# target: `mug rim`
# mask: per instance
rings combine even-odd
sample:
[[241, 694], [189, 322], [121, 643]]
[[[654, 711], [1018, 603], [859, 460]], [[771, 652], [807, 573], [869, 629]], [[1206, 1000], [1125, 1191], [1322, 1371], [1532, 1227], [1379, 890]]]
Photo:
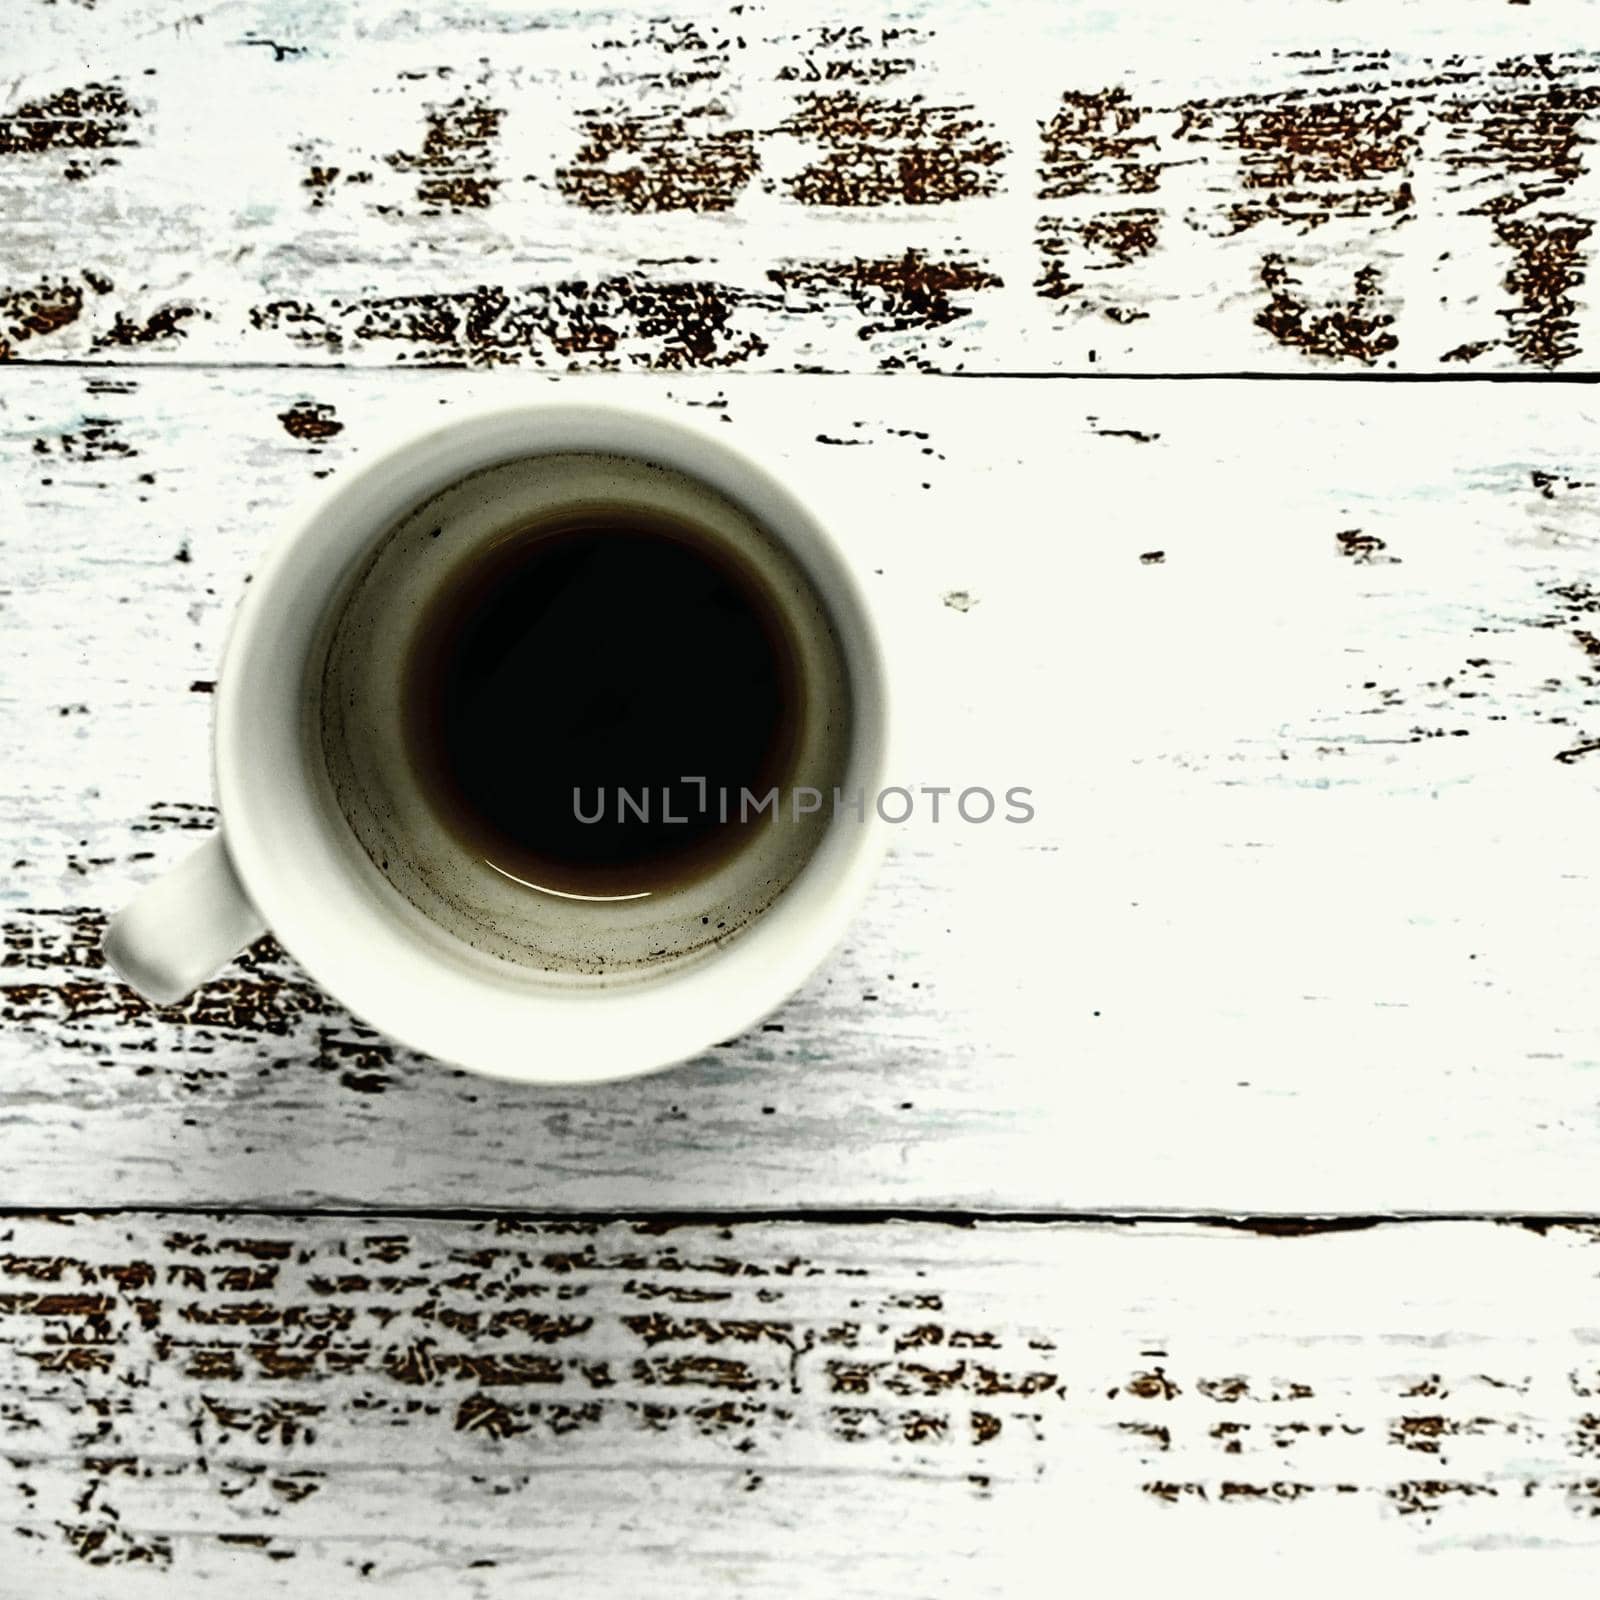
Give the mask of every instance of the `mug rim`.
[[473, 406], [415, 429], [401, 425], [393, 443], [314, 495], [289, 518], [249, 584], [233, 620], [216, 690], [213, 757], [224, 838], [236, 871], [270, 931], [317, 984], [363, 1020], [412, 1049], [475, 1072], [519, 1081], [557, 1084], [616, 1080], [662, 1069], [746, 1030], [789, 997], [839, 941], [876, 874], [887, 830], [870, 803], [861, 821], [826, 828], [812, 858], [776, 901], [720, 946], [647, 974], [576, 986], [477, 952], [417, 911], [381, 875], [318, 796], [303, 677], [329, 608], [354, 568], [407, 511], [450, 483], [506, 460], [584, 449], [664, 463], [712, 485], [757, 516], [811, 575], [835, 623], [854, 697], [856, 721], [846, 773], [850, 791], [877, 792], [887, 767], [891, 720], [880, 630], [851, 560], [808, 502], [744, 445], [732, 445], [662, 407], [557, 400]]

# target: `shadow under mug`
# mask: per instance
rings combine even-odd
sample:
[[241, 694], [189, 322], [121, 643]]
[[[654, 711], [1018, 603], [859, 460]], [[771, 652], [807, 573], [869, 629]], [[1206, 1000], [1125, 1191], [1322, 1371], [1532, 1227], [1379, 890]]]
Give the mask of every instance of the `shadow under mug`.
[[[220, 831], [111, 920], [104, 946], [109, 963], [140, 993], [157, 1004], [178, 1002], [268, 929], [308, 974], [357, 1016], [410, 1047], [466, 1069], [529, 1082], [585, 1082], [630, 1076], [681, 1061], [754, 1025], [796, 990], [839, 940], [876, 872], [885, 830], [873, 802], [888, 769], [889, 691], [878, 629], [844, 552], [805, 503], [751, 455], [661, 412], [555, 402], [481, 411], [420, 430], [361, 466], [299, 514], [256, 574], [237, 612], [217, 683], [213, 745]], [[848, 693], [849, 718], [835, 755], [836, 788], [779, 894], [719, 937], [663, 944], [652, 961], [544, 963], [515, 960], [493, 904], [429, 897], [391, 869], [338, 791], [344, 744], [328, 746], [321, 700], [338, 664], [340, 630], [361, 586], [385, 561], [401, 582], [424, 583], [403, 539], [422, 509], [442, 504], [484, 529], [516, 525], [519, 482], [528, 493], [583, 459], [612, 461], [706, 496], [769, 543], [773, 559], [802, 575]], [[549, 904], [541, 937], [560, 942], [562, 907]], [[449, 499], [473, 483], [493, 486], [470, 503]], [[605, 933], [590, 908], [581, 937]]]

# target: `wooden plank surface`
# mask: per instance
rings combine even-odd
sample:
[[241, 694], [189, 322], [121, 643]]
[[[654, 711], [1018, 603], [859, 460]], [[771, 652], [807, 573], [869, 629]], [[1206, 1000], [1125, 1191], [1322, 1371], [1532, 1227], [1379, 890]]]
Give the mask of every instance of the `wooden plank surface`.
[[8, 1219], [0, 1231], [0, 1512], [9, 1592], [109, 1596], [346, 1594], [516, 1596], [529, 1594], [1059, 1595], [1065, 1582], [1152, 1592], [1183, 1571], [1225, 1569], [1235, 1592], [1265, 1593], [1370, 1566], [1385, 1581], [1457, 1585], [1492, 1554], [1496, 1583], [1534, 1592], [1591, 1575], [1600, 1490], [1594, 1229], [1439, 1222], [1290, 1237], [1199, 1226], [597, 1223], [189, 1214]]
[[95, 951], [105, 914], [213, 825], [207, 743], [211, 684], [228, 611], [289, 501], [412, 420], [469, 400], [552, 392], [526, 374], [10, 370], [0, 374], [7, 577], [3, 816], [15, 848], [3, 886], [0, 1199], [16, 1205], [249, 1203], [728, 1208], [962, 1205], [1004, 1209], [1573, 1210], [1592, 1206], [1597, 1017], [1592, 1003], [1598, 598], [1593, 585], [1598, 437], [1587, 391], [1569, 386], [1432, 387], [1392, 386], [767, 378], [586, 380], [583, 393], [669, 405], [769, 455], [841, 531], [891, 632], [908, 786], [1031, 786], [1038, 815], [1028, 826], [933, 824], [924, 798], [845, 949], [771, 1024], [671, 1073], [629, 1085], [547, 1090], [476, 1081], [407, 1055], [354, 1022], [268, 947], [185, 1006], [155, 1013], [108, 979]]
[[1455, 4], [1140, 0], [1140, 4], [860, 0], [845, 11], [711, 4], [566, 9], [513, 0], [492, 7], [320, 0], [66, 4], [24, 0], [10, 8], [0, 134], [0, 356], [43, 361], [519, 364], [543, 369], [1071, 371], [1544, 371], [1585, 366], [1593, 319], [1585, 284], [1596, 212], [1592, 146], [1600, 78], [1590, 7], [1580, 0]]
[[[865, 0], [838, 14], [744, 3], [590, 8], [381, 0], [13, 0], [0, 101], [1, 826], [0, 1205], [57, 1209], [0, 1220], [0, 1594], [463, 1594], [1016, 1595], [1164, 1590], [1223, 1573], [1234, 1594], [1350, 1579], [1591, 1592], [1600, 1428], [1593, 1226], [1446, 1221], [1347, 1226], [841, 1220], [851, 1209], [1594, 1210], [1593, 793], [1600, 767], [1596, 408], [1575, 386], [951, 382], [907, 374], [1583, 375], [1594, 368], [1590, 294], [1600, 53], [1582, 0], [1053, 3]], [[770, 454], [837, 526], [874, 586], [902, 687], [905, 784], [1032, 788], [1038, 815], [1027, 827], [907, 824], [848, 946], [765, 1028], [647, 1082], [577, 1091], [485, 1084], [400, 1052], [328, 1000], [269, 941], [188, 1006], [153, 1012], [111, 981], [95, 950], [106, 913], [215, 824], [205, 742], [223, 627], [287, 505], [418, 417], [580, 373], [584, 394], [669, 406]], [[836, 1221], [733, 1217], [819, 1207]], [[526, 1215], [581, 1206], [626, 1220]]]

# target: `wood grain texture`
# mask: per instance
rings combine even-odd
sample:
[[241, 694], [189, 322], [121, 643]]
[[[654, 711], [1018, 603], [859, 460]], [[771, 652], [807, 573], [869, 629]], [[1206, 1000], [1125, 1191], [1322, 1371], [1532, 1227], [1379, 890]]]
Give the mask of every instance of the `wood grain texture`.
[[[855, 4], [846, 15], [739, 4], [574, 8], [369, 0], [12, 0], [0, 97], [0, 706], [0, 1204], [64, 1209], [0, 1219], [0, 1595], [434, 1594], [1043, 1595], [1169, 1591], [1223, 1574], [1232, 1593], [1298, 1593], [1327, 1579], [1592, 1593], [1600, 1446], [1594, 1227], [1476, 1223], [1186, 1225], [530, 1219], [526, 1211], [888, 1209], [1593, 1210], [1594, 791], [1600, 768], [1599, 462], [1587, 392], [1565, 387], [934, 382], [905, 373], [1567, 374], [1590, 370], [1600, 53], [1582, 0], [1285, 0]], [[585, 395], [669, 406], [770, 455], [841, 531], [883, 612], [902, 696], [904, 784], [1032, 788], [1032, 825], [907, 824], [847, 948], [768, 1024], [671, 1073], [624, 1086], [542, 1091], [476, 1081], [400, 1051], [325, 997], [269, 939], [186, 1005], [153, 1011], [111, 979], [96, 949], [107, 912], [215, 825], [205, 738], [226, 616], [290, 504], [419, 418], [580, 372]], [[524, 1207], [478, 1220], [405, 1210]]]
[[1126, 4], [865, 0], [838, 14], [727, 4], [558, 9], [530, 0], [485, 7], [336, 0], [88, 5], [22, 0], [0, 116], [0, 359], [500, 365], [556, 370], [1325, 371], [1544, 371], [1582, 366], [1593, 323], [1585, 287], [1597, 207], [1592, 145], [1600, 82], [1590, 8], [1579, 0], [1441, 6], [1378, 0]]
[[658, 1594], [1042, 1595], [1111, 1578], [1152, 1593], [1186, 1570], [1222, 1565], [1241, 1592], [1282, 1592], [1252, 1580], [1349, 1576], [1364, 1562], [1386, 1581], [1460, 1582], [1463, 1566], [1498, 1552], [1495, 1579], [1538, 1590], [1592, 1573], [1600, 1491], [1594, 1229], [1440, 1223], [1284, 1238], [1195, 1226], [738, 1224], [728, 1226], [190, 1214], [9, 1220], [0, 1230], [0, 1531], [10, 1591], [94, 1597], [193, 1594], [220, 1583], [240, 1597], [332, 1592], [393, 1595]]
[[846, 949], [770, 1023], [685, 1067], [639, 1083], [574, 1090], [487, 1084], [405, 1054], [342, 1012], [267, 944], [183, 1006], [154, 1012], [110, 980], [95, 951], [103, 916], [210, 828], [209, 699], [228, 610], [292, 500], [407, 425], [466, 401], [549, 392], [527, 374], [13, 370], [0, 374], [7, 578], [3, 818], [9, 840], [0, 960], [0, 1197], [13, 1204], [240, 1203], [737, 1208], [962, 1205], [1004, 1209], [1583, 1210], [1593, 1202], [1593, 824], [1600, 727], [1595, 586], [1596, 428], [1583, 391], [1565, 386], [1434, 387], [1386, 386], [759, 378], [586, 380], [583, 393], [671, 407], [771, 457], [849, 545], [888, 628], [900, 701], [904, 785], [1033, 789], [1032, 825], [933, 823], [922, 796]]

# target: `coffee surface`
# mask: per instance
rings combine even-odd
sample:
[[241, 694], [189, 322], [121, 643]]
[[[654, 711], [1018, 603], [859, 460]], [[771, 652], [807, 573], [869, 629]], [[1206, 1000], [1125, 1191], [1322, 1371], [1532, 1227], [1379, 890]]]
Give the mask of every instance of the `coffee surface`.
[[755, 573], [707, 530], [644, 507], [591, 505], [558, 513], [496, 539], [452, 569], [419, 613], [405, 662], [402, 689], [408, 759], [431, 808], [455, 837], [503, 876], [548, 893], [596, 900], [637, 898], [683, 885], [726, 861], [769, 816], [741, 817], [741, 798], [787, 782], [801, 713], [796, 651], [780, 609]]

